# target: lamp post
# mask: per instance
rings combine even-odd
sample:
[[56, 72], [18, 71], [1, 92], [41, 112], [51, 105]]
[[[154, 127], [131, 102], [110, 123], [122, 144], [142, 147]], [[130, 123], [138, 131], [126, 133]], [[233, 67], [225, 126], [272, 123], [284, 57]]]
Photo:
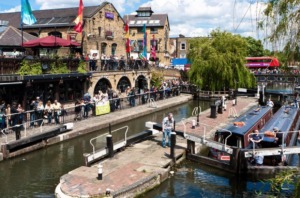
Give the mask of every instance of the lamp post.
[[201, 125], [199, 123], [200, 106], [200, 88], [198, 85], [198, 91], [197, 89], [198, 93], [198, 98], [197, 96], [198, 104], [198, 108], [197, 106], [198, 110], [197, 121], [197, 126]]
[[238, 87], [238, 81], [235, 80], [235, 105], [237, 105], [237, 94], [238, 90], [237, 85]]

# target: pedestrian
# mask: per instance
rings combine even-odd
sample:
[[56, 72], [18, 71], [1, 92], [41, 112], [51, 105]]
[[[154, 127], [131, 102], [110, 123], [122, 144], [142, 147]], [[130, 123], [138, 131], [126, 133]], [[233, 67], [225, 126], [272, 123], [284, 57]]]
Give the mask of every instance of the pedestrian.
[[51, 124], [52, 122], [52, 116], [53, 108], [50, 100], [48, 100], [45, 106], [45, 111], [47, 115], [48, 124]]
[[37, 119], [36, 117], [38, 125], [38, 126], [42, 126], [41, 125], [43, 122], [44, 110], [44, 106], [42, 101], [40, 99], [37, 106]]
[[162, 141], [162, 145], [165, 149], [166, 145], [170, 147], [171, 142], [170, 141], [171, 132], [173, 128], [174, 124], [173, 114], [172, 113], [168, 113], [167, 117], [164, 118], [162, 122], [162, 130], [163, 134]]
[[275, 106], [274, 105], [273, 101], [269, 98], [267, 102], [267, 106], [271, 107]]
[[74, 121], [81, 120], [82, 116], [81, 115], [81, 108], [82, 110], [81, 101], [80, 100], [76, 100], [75, 105], [75, 114]]
[[250, 135], [250, 142], [251, 140], [250, 145], [250, 149], [256, 148], [254, 149], [260, 148], [260, 144], [258, 144], [262, 141], [262, 137], [259, 133], [259, 130], [254, 130], [253, 134]]
[[53, 108], [54, 114], [54, 118], [56, 126], [58, 123], [59, 125], [59, 117], [61, 113], [61, 104], [56, 100], [54, 100], [54, 102], [52, 106]]

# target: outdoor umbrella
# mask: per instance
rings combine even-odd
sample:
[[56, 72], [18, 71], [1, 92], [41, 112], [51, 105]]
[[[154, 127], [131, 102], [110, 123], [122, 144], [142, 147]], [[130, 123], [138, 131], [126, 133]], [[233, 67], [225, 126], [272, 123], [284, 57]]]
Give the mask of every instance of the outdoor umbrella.
[[23, 43], [23, 47], [71, 47], [80, 46], [80, 43], [79, 43], [72, 41], [64, 39], [57, 37], [50, 35], [52, 36], [49, 36], [32, 40], [28, 41]]

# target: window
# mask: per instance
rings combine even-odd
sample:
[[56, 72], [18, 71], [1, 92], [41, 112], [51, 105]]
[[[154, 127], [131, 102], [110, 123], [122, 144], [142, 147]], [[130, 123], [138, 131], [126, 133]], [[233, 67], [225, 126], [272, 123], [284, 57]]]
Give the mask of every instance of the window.
[[135, 21], [130, 21], [129, 24], [131, 25], [135, 24]]
[[158, 28], [156, 27], [151, 27], [150, 30], [150, 34], [157, 34], [158, 32]]
[[181, 42], [180, 46], [180, 50], [186, 50], [186, 43], [185, 42]]
[[98, 27], [98, 35], [101, 36], [101, 27]]
[[57, 37], [62, 38], [62, 33], [57, 31], [52, 31], [54, 32], [50, 32], [49, 31], [48, 36], [54, 35], [53, 36]]
[[138, 40], [138, 51], [143, 51], [143, 40]]
[[116, 52], [117, 46], [117, 45], [118, 44], [114, 43], [113, 42], [111, 50], [111, 54], [114, 56]]
[[101, 43], [101, 54], [105, 54], [106, 56], [106, 53], [107, 43]]
[[150, 42], [151, 47], [154, 46], [155, 46], [155, 50], [157, 51], [158, 47], [158, 41], [156, 40], [151, 39]]
[[141, 34], [142, 32], [143, 34], [143, 27], [138, 27], [137, 29], [137, 33]]

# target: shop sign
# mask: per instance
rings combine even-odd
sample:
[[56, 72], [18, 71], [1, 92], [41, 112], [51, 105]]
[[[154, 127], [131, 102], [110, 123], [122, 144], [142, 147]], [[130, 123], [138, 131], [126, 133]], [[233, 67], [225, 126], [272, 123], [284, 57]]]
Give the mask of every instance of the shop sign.
[[105, 17], [108, 19], [114, 19], [114, 14], [109, 12], [105, 12]]

